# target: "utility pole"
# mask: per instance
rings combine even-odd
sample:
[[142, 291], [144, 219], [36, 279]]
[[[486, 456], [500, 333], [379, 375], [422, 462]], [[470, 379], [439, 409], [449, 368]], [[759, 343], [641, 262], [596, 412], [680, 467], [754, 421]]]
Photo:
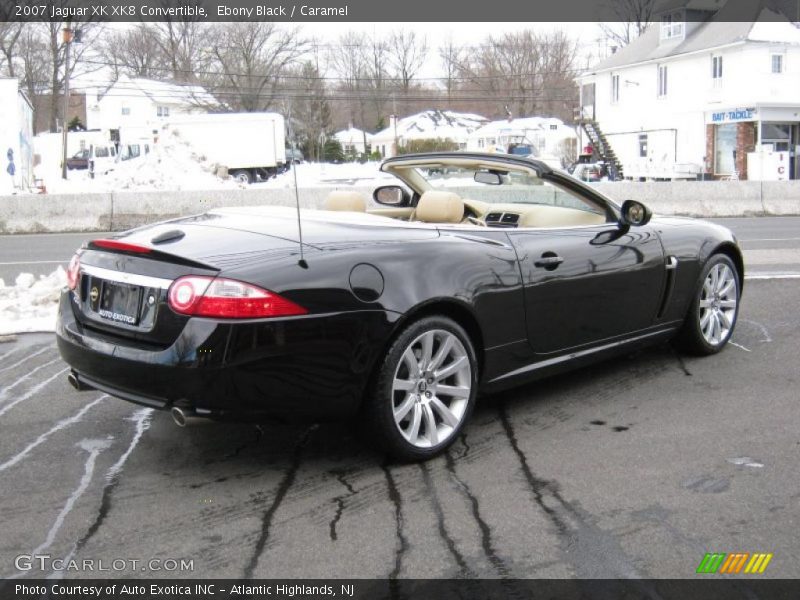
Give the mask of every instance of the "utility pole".
[[64, 103], [62, 123], [62, 179], [67, 179], [67, 144], [68, 122], [69, 94], [70, 64], [70, 48], [73, 37], [73, 31], [70, 26], [70, 21], [67, 21], [65, 26], [62, 32], [65, 45], [65, 64]]

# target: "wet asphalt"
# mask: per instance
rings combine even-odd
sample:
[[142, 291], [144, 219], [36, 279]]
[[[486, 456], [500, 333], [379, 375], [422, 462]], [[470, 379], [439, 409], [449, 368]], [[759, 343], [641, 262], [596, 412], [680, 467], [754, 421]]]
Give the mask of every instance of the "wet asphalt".
[[[0, 345], [0, 577], [53, 575], [52, 567], [18, 571], [15, 557], [32, 554], [97, 562], [128, 561], [122, 570], [68, 572], [67, 577], [118, 576], [177, 577], [530, 578], [691, 578], [706, 552], [774, 552], [764, 577], [800, 576], [800, 484], [799, 307], [800, 279], [748, 280], [733, 344], [714, 357], [684, 358], [666, 344], [482, 400], [465, 432], [446, 455], [421, 465], [396, 465], [360, 443], [346, 424], [299, 425], [209, 424], [179, 430], [167, 415], [92, 391], [78, 392], [69, 387], [52, 335], [30, 334]], [[169, 570], [169, 559], [193, 561], [191, 569]], [[162, 560], [162, 571], [141, 564], [151, 559]]]

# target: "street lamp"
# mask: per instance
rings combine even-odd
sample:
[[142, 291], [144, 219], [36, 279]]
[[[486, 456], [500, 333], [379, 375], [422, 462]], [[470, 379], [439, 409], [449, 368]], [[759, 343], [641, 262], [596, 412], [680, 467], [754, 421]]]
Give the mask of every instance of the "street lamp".
[[69, 103], [69, 87], [70, 65], [70, 47], [73, 40], [73, 31], [70, 26], [69, 20], [62, 31], [65, 48], [65, 73], [64, 96], [64, 103], [62, 125], [62, 179], [67, 179], [67, 141], [68, 123], [67, 123]]

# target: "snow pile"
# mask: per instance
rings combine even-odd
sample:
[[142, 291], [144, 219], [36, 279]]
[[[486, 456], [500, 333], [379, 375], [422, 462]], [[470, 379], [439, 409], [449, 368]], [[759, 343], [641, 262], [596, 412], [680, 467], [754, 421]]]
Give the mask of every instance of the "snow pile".
[[[390, 175], [379, 171], [380, 162], [367, 162], [362, 164], [356, 163], [329, 164], [325, 163], [304, 163], [296, 165], [297, 173], [297, 184], [299, 188], [339, 186], [345, 185], [360, 186], [377, 186], [398, 183], [397, 179]], [[294, 188], [294, 174], [291, 168], [285, 172], [265, 182], [257, 184], [253, 187], [282, 188]]]
[[101, 181], [114, 190], [185, 190], [236, 189], [243, 186], [231, 179], [222, 179], [216, 175], [217, 165], [211, 163], [193, 151], [192, 147], [172, 130], [164, 129], [150, 153], [142, 157], [118, 163], [115, 169], [103, 177]]
[[66, 273], [60, 265], [57, 270], [47, 276], [41, 275], [38, 280], [30, 273], [22, 273], [17, 277], [13, 286], [7, 286], [0, 278], [0, 335], [15, 333], [54, 331], [59, 298], [62, 289], [66, 284]]
[[42, 174], [48, 193], [78, 193], [124, 191], [186, 190], [238, 189], [244, 186], [229, 178], [223, 179], [216, 175], [217, 166], [194, 152], [191, 146], [174, 132], [166, 128], [160, 132], [159, 141], [152, 145], [149, 154], [109, 165], [114, 169], [106, 173], [96, 173], [94, 179], [90, 179], [88, 170], [76, 171], [69, 171], [67, 180], [60, 179], [60, 171], [56, 172], [51, 169]]

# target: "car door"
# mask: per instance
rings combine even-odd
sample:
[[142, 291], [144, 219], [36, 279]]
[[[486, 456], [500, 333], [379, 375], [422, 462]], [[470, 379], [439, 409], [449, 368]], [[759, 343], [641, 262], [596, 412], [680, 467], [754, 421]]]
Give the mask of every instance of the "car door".
[[524, 287], [527, 335], [536, 354], [559, 353], [644, 329], [651, 325], [658, 310], [665, 273], [663, 251], [657, 233], [648, 225], [623, 230], [615, 222], [602, 225], [539, 229], [519, 229], [508, 232], [517, 253]]

